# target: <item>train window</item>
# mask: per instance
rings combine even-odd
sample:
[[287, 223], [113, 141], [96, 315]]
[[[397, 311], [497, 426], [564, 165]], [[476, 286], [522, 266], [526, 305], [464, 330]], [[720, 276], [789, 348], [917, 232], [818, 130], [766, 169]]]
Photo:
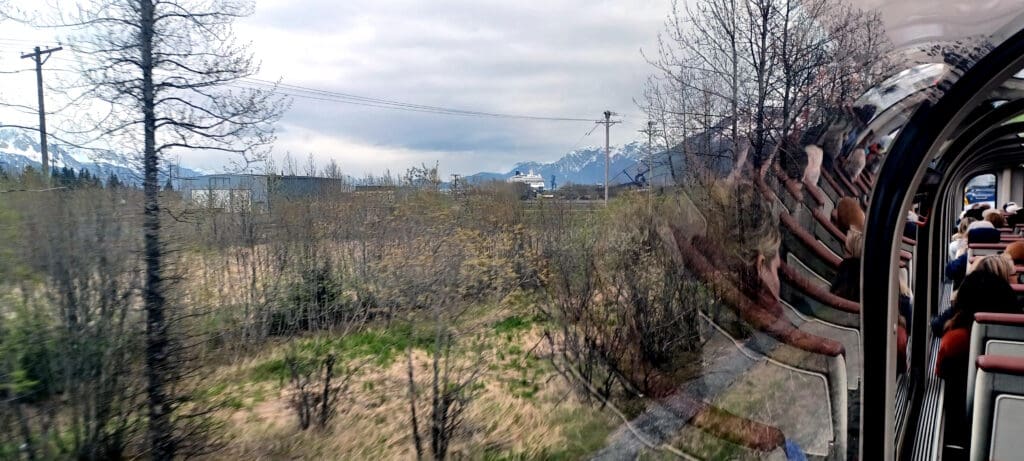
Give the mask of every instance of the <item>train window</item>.
[[964, 189], [964, 203], [965, 207], [987, 204], [992, 207], [996, 206], [997, 179], [995, 174], [989, 174], [977, 175], [968, 182]]
[[[218, 448], [215, 458], [531, 458], [800, 460], [917, 459], [980, 434], [1007, 457], [1018, 452], [1024, 397], [999, 404], [991, 433], [964, 420], [967, 376], [936, 373], [941, 350], [964, 345], [982, 294], [1002, 293], [1009, 308], [1024, 292], [1023, 241], [1024, 165], [1024, 0], [708, 0], [621, 2], [614, 8], [588, 8], [585, 0], [468, 2], [204, 0], [0, 0], [0, 314], [0, 458], [186, 458]], [[1024, 333], [991, 346], [987, 354], [1016, 355]]]

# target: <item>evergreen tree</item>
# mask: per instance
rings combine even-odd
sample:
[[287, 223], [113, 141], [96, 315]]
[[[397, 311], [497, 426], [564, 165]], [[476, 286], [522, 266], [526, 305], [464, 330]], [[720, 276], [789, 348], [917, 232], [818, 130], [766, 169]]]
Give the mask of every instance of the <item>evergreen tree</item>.
[[124, 185], [119, 179], [115, 173], [111, 173], [108, 179], [106, 187], [110, 189], [118, 189], [123, 187]]
[[65, 187], [72, 188], [78, 187], [78, 179], [73, 169], [65, 166], [61, 168], [59, 177], [58, 182], [61, 186]]
[[88, 170], [81, 168], [78, 173], [78, 179], [80, 186], [84, 188], [93, 186], [92, 177]]
[[83, 179], [83, 183], [90, 187], [98, 188], [102, 188], [103, 186], [102, 180], [99, 173], [93, 174], [87, 170], [83, 169], [84, 176], [82, 177], [87, 179]]

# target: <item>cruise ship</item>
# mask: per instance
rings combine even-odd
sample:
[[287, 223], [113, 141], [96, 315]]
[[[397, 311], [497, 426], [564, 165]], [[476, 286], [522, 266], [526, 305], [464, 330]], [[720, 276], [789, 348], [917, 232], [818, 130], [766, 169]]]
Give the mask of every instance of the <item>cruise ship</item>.
[[517, 170], [514, 175], [508, 179], [508, 182], [513, 183], [526, 183], [533, 191], [543, 191], [545, 188], [545, 183], [541, 175], [533, 172], [532, 170], [525, 174]]

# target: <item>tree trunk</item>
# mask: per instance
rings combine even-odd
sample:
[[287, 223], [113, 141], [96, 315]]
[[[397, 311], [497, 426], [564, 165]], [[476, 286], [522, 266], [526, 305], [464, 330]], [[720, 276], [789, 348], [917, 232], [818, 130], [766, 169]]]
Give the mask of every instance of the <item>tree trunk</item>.
[[158, 159], [156, 149], [156, 124], [153, 73], [154, 3], [150, 0], [140, 0], [140, 26], [139, 39], [141, 52], [144, 140], [144, 223], [144, 255], [146, 270], [146, 278], [144, 290], [144, 306], [147, 320], [146, 331], [146, 358], [147, 394], [149, 418], [148, 435], [152, 460], [171, 460], [175, 453], [170, 400], [167, 394], [169, 367], [169, 341], [165, 309], [166, 303], [162, 270], [162, 249], [159, 209]]
[[731, 120], [732, 153], [734, 162], [738, 160], [737, 155], [737, 147], [739, 144], [739, 134], [738, 130], [739, 118], [738, 100], [739, 98], [739, 56], [737, 40], [738, 29], [737, 24], [737, 9], [735, 1], [730, 1], [730, 18], [731, 24], [730, 39], [731, 61], [731, 98], [730, 105], [732, 121]]
[[768, 3], [761, 3], [756, 5], [758, 28], [756, 40], [756, 50], [753, 57], [756, 62], [757, 94], [755, 129], [752, 164], [755, 171], [759, 171], [768, 159], [765, 150], [767, 139], [766, 112], [769, 87], [768, 62], [770, 58], [768, 48], [768, 33], [770, 26], [772, 4]]
[[18, 397], [16, 394], [12, 401], [11, 406], [15, 414], [23, 440], [25, 456], [30, 461], [34, 461], [37, 459], [33, 443], [33, 438], [27, 417], [21, 409], [21, 403], [17, 401]]
[[321, 397], [319, 418], [318, 423], [321, 429], [325, 428], [331, 412], [331, 398], [330, 394], [331, 390], [331, 380], [333, 373], [333, 368], [335, 361], [335, 357], [333, 354], [329, 354], [324, 363], [325, 370], [324, 381]]
[[443, 435], [442, 426], [443, 422], [442, 417], [443, 412], [442, 403], [440, 376], [440, 356], [442, 344], [442, 328], [440, 320], [439, 307], [435, 307], [435, 321], [437, 324], [436, 330], [435, 345], [432, 367], [433, 374], [432, 385], [432, 417], [431, 432], [432, 452], [435, 460], [440, 460], [444, 458], [444, 454], [441, 450], [442, 440]]
[[415, 384], [412, 354], [411, 346], [407, 348], [407, 370], [408, 374], [409, 396], [412, 429], [414, 445], [417, 456], [417, 460], [421, 460], [423, 455], [422, 440], [419, 431], [416, 408], [416, 388]]

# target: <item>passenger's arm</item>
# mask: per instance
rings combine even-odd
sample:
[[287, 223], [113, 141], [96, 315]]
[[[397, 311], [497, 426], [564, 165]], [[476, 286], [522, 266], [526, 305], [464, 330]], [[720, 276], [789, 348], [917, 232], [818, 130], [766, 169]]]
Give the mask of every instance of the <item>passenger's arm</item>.
[[945, 329], [945, 324], [953, 317], [954, 311], [952, 308], [947, 308], [940, 312], [937, 316], [932, 319], [931, 324], [932, 331], [934, 336], [939, 337], [943, 336]]

